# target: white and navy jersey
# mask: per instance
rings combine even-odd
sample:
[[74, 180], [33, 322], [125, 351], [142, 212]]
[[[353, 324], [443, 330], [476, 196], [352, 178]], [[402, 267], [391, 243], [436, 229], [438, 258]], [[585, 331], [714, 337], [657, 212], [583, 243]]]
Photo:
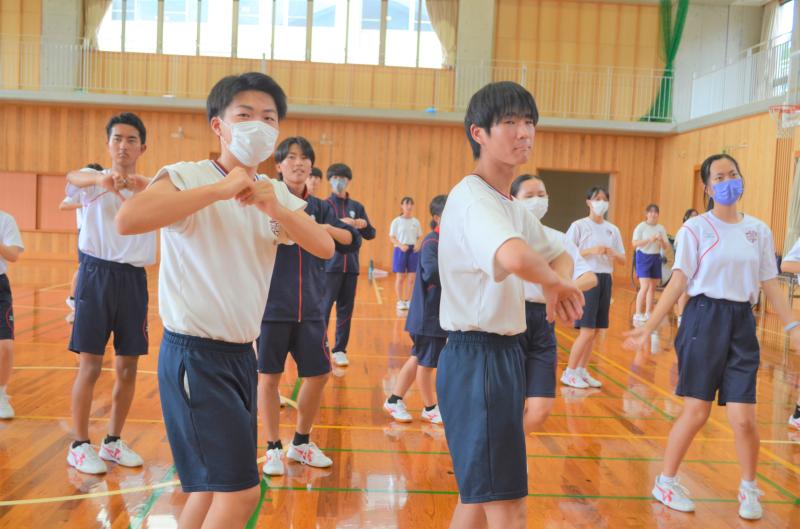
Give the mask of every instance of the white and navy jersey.
[[[569, 254], [573, 261], [574, 266], [573, 271], [573, 280], [591, 271], [587, 262], [581, 255], [577, 247], [567, 238], [565, 233], [554, 229], [547, 226], [543, 226], [548, 239], [563, 244], [565, 251]], [[537, 303], [545, 303], [545, 300], [542, 288], [540, 284], [525, 282], [524, 287], [526, 301]]]
[[[17, 247], [21, 250], [24, 250], [24, 247], [20, 232], [13, 216], [0, 210], [0, 244], [7, 246], [12, 246]], [[8, 269], [8, 265], [5, 259], [0, 256], [0, 274], [5, 274]]]
[[677, 248], [673, 270], [681, 270], [688, 279], [687, 293], [693, 297], [701, 294], [711, 298], [755, 304], [758, 299], [760, 283], [775, 278], [778, 272], [772, 233], [765, 223], [746, 214], [738, 223], [727, 223], [720, 220], [710, 211], [687, 221], [677, 233]]
[[[789, 252], [783, 257], [783, 261], [794, 262], [800, 262], [800, 239], [798, 239], [793, 246]], [[800, 274], [797, 274], [798, 279], [800, 279]]]
[[548, 239], [540, 222], [520, 204], [495, 189], [477, 175], [468, 175], [450, 191], [442, 217], [439, 247], [439, 271], [442, 290], [440, 309], [440, 325], [445, 331], [480, 331], [502, 335], [515, 335], [526, 331], [523, 280], [503, 269], [496, 259], [496, 252], [508, 240], [518, 238], [526, 242], [549, 263], [565, 251], [562, 244]]
[[[567, 237], [577, 246], [580, 251], [599, 246], [609, 247], [624, 255], [625, 251], [620, 232], [616, 225], [604, 220], [600, 223], [596, 223], [589, 216], [573, 222], [566, 233]], [[614, 264], [613, 257], [606, 255], [589, 255], [584, 257], [592, 272], [612, 274]]]
[[[154, 264], [156, 260], [156, 232], [134, 235], [120, 235], [116, 230], [115, 217], [123, 202], [115, 193], [96, 185], [81, 188], [68, 183], [66, 187], [66, 193], [70, 200], [82, 205], [83, 212], [78, 247], [82, 253], [107, 261], [129, 264], [133, 266], [142, 267]], [[134, 196], [132, 191], [125, 189], [118, 191], [126, 199]], [[99, 173], [91, 169], [82, 169], [86, 172]], [[108, 174], [111, 170], [104, 170], [103, 174]]]
[[402, 245], [414, 246], [423, 233], [421, 225], [418, 219], [412, 217], [408, 218], [401, 216], [397, 216], [392, 222], [390, 226], [390, 236], [394, 237]]
[[[259, 335], [261, 320], [267, 300], [278, 244], [291, 242], [278, 224], [253, 206], [241, 207], [235, 199], [216, 202], [169, 226], [162, 229], [159, 283], [159, 311], [165, 328], [172, 332], [233, 343], [253, 342]], [[166, 177], [181, 191], [213, 184], [225, 178], [226, 172], [211, 160], [198, 162], [183, 162], [163, 167], [151, 184]], [[273, 184], [277, 200], [290, 210], [304, 209], [306, 202], [292, 195], [283, 182], [259, 177]]]
[[[652, 225], [646, 222], [642, 222], [635, 228], [632, 238], [633, 242], [649, 239], [655, 235], [657, 235], [667, 244], [669, 244], [668, 235], [664, 227], [660, 224]], [[643, 253], [653, 255], [661, 253], [661, 247], [657, 242], [653, 242], [646, 245], [638, 247], [638, 251]]]

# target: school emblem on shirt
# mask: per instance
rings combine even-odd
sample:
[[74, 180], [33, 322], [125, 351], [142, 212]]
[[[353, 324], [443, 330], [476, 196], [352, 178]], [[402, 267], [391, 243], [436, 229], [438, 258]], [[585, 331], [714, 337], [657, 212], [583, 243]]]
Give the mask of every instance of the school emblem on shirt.
[[758, 235], [756, 231], [754, 230], [749, 230], [745, 232], [745, 236], [748, 241], [752, 244], [755, 244], [758, 240]]
[[356, 215], [354, 210], [350, 210], [349, 212], [349, 216], [352, 218], [355, 218]]
[[280, 223], [274, 220], [270, 219], [270, 228], [272, 232], [275, 237], [278, 237], [281, 231], [281, 227]]

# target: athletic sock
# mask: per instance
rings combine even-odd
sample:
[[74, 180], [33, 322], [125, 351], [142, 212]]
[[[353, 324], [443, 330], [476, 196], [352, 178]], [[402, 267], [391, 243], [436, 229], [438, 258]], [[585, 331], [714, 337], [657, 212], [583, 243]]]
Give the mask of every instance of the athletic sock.
[[88, 439], [84, 440], [77, 440], [72, 443], [72, 448], [76, 448], [81, 445], [84, 444], [90, 444], [90, 440]]
[[675, 477], [668, 477], [662, 474], [660, 474], [658, 478], [658, 482], [663, 485], [670, 485], [674, 484], [675, 480]]
[[118, 436], [107, 435], [104, 440], [103, 443], [105, 444], [109, 444], [113, 442], [116, 442], [120, 440], [120, 437]]
[[392, 394], [388, 399], [388, 403], [391, 404], [395, 404], [399, 401], [402, 400], [402, 397]]
[[793, 416], [796, 419], [800, 419], [800, 405], [796, 405], [795, 410]]
[[425, 407], [425, 411], [429, 412], [434, 410], [436, 408], [437, 404], [433, 404], [435, 405]]
[[283, 448], [281, 440], [276, 440], [278, 441], [268, 441], [268, 443], [267, 450], [280, 449], [282, 450]]
[[301, 434], [297, 432], [295, 432], [292, 444], [296, 446], [304, 445], [309, 443], [310, 434]]
[[740, 484], [740, 488], [751, 490], [757, 488], [756, 482], [755, 480], [751, 481], [741, 480]]

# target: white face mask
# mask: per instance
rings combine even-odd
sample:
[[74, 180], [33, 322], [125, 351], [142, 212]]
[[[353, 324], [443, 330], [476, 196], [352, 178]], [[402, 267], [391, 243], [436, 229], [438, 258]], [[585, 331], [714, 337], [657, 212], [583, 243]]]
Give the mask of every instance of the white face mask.
[[539, 219], [541, 219], [547, 212], [549, 204], [549, 197], [540, 197], [536, 196], [521, 200], [520, 201], [521, 205]]
[[261, 121], [247, 121], [228, 124], [223, 121], [229, 128], [231, 132], [231, 141], [227, 145], [228, 149], [244, 166], [255, 167], [272, 155], [279, 133], [277, 129]]
[[347, 188], [349, 182], [347, 178], [343, 177], [333, 177], [330, 181], [331, 186], [333, 190], [336, 194], [340, 194], [344, 192]]
[[603, 216], [608, 210], [609, 203], [607, 201], [599, 200], [591, 200], [591, 206], [594, 213], [599, 216]]

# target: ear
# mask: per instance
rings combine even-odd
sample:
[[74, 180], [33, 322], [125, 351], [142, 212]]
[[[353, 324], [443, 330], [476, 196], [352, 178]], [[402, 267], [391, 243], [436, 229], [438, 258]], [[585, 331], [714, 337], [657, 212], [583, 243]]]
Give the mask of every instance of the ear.
[[211, 119], [210, 124], [211, 129], [218, 137], [222, 138], [222, 125], [221, 118], [216, 116]]
[[479, 144], [479, 145], [483, 146], [485, 142], [486, 131], [484, 129], [473, 123], [470, 127], [470, 134], [473, 140]]
[[140, 149], [140, 154], [144, 154], [144, 153], [147, 149], [147, 145], [145, 144], [141, 144]]

